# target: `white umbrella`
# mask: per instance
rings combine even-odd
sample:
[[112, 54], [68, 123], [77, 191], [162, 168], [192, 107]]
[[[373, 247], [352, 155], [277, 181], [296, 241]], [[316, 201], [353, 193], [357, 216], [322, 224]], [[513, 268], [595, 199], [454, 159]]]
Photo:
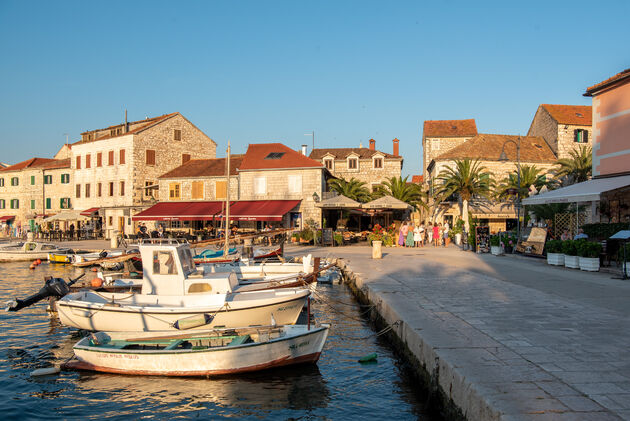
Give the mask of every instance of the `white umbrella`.
[[72, 221], [85, 220], [89, 219], [89, 218], [80, 214], [80, 211], [76, 210], [66, 210], [57, 214], [44, 219], [44, 222], [63, 221]]

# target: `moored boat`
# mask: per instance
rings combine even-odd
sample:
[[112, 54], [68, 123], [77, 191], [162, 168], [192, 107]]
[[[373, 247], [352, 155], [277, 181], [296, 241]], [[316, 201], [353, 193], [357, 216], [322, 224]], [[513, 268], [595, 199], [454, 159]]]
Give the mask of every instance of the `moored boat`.
[[45, 261], [48, 257], [48, 253], [61, 251], [65, 249], [59, 247], [54, 244], [31, 241], [27, 241], [25, 242], [12, 243], [0, 247], [0, 262], [19, 261], [31, 261], [39, 259]]
[[301, 363], [317, 363], [326, 340], [330, 325], [324, 324], [318, 328], [303, 325], [258, 327], [252, 328], [198, 330], [184, 334], [173, 335], [173, 331], [165, 332], [100, 332], [81, 339], [74, 347], [75, 359], [63, 365], [65, 369], [89, 370], [112, 373], [142, 375], [187, 376], [209, 376], [242, 373]]

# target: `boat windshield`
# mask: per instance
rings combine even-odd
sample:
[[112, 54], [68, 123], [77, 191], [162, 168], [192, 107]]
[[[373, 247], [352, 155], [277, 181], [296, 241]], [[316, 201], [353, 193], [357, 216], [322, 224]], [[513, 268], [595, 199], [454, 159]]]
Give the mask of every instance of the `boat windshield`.
[[187, 275], [195, 271], [196, 269], [190, 249], [186, 247], [187, 248], [179, 248], [178, 252], [184, 274]]
[[160, 275], [172, 275], [177, 274], [177, 268], [174, 260], [172, 251], [153, 251], [153, 273]]

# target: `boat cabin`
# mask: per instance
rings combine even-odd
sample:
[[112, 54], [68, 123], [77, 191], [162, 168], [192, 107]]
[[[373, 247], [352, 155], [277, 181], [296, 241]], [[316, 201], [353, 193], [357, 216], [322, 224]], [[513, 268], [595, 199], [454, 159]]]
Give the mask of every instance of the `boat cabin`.
[[194, 262], [189, 243], [168, 239], [150, 239], [143, 242], [139, 247], [143, 265], [142, 295], [165, 295], [178, 296], [194, 294], [224, 294], [231, 293], [239, 284], [236, 273], [211, 273], [203, 268], [197, 268]]

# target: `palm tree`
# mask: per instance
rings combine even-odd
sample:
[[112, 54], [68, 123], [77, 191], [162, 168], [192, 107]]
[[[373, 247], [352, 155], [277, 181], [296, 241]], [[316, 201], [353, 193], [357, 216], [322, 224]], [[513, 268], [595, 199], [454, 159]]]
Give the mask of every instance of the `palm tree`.
[[546, 176], [540, 172], [543, 171], [534, 165], [530, 166], [524, 164], [520, 169], [520, 187], [519, 189], [518, 176], [518, 166], [515, 172], [508, 174], [495, 189], [495, 195], [498, 200], [506, 200], [514, 195], [514, 197], [518, 196], [520, 200], [529, 196], [529, 190], [532, 185], [539, 191], [544, 186], [551, 187], [554, 183], [546, 180]]
[[587, 181], [590, 177], [592, 173], [592, 147], [584, 145], [574, 149], [569, 152], [571, 158], [564, 158], [557, 161], [558, 168], [556, 171], [556, 178], [566, 178], [570, 184]]
[[419, 206], [427, 207], [425, 199], [426, 195], [422, 190], [420, 184], [410, 183], [407, 182], [408, 176], [404, 178], [400, 177], [392, 177], [382, 182], [376, 188], [373, 194], [375, 198], [389, 195], [397, 199], [407, 203], [417, 208]]
[[336, 192], [339, 194], [360, 202], [366, 202], [371, 199], [370, 192], [366, 186], [366, 183], [358, 180], [353, 177], [348, 181], [342, 178], [328, 180], [329, 186], [331, 190]]
[[467, 231], [469, 231], [468, 210], [469, 201], [474, 198], [488, 198], [490, 194], [491, 178], [485, 167], [481, 166], [479, 160], [463, 159], [465, 160], [456, 160], [454, 168], [448, 167], [441, 171], [436, 179], [442, 184], [437, 186], [437, 195], [443, 200], [454, 194], [458, 194], [460, 201], [460, 215], [464, 222]]

